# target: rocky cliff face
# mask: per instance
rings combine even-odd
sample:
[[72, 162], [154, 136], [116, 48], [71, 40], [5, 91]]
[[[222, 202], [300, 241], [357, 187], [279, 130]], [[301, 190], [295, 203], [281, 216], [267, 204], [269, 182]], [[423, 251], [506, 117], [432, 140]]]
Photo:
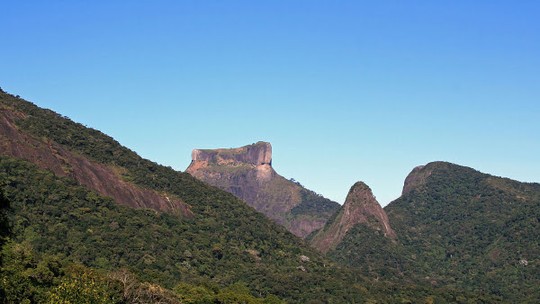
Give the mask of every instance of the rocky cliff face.
[[339, 208], [338, 204], [322, 197], [294, 182], [288, 180], [276, 173], [272, 166], [272, 148], [270, 143], [264, 142], [257, 143], [239, 148], [225, 149], [195, 149], [192, 153], [192, 161], [186, 171], [195, 177], [212, 185], [232, 193], [260, 212], [282, 225], [299, 237], [304, 237], [323, 226], [331, 215]]
[[221, 165], [234, 164], [247, 164], [256, 166], [263, 165], [271, 165], [272, 157], [272, 148], [270, 143], [264, 142], [258, 142], [255, 144], [233, 149], [218, 149], [212, 150], [194, 149], [192, 153], [192, 162], [203, 162]]
[[4, 98], [8, 99], [7, 94], [3, 94], [0, 105], [0, 155], [20, 158], [36, 164], [43, 169], [49, 170], [58, 176], [71, 177], [79, 183], [105, 196], [112, 197], [117, 203], [137, 208], [149, 208], [161, 211], [177, 213], [188, 216], [192, 214], [189, 206], [177, 198], [164, 195], [148, 189], [144, 189], [122, 179], [120, 169], [99, 163], [72, 151], [61, 145], [48, 139], [38, 138], [26, 133], [19, 129], [16, 122], [26, 120], [26, 115], [3, 103]]
[[421, 165], [423, 166], [418, 166], [413, 169], [405, 179], [403, 188], [402, 195], [408, 194], [410, 192], [414, 189], [424, 184], [425, 184], [426, 180], [431, 174], [432, 171], [428, 169], [425, 166]]
[[[252, 178], [260, 184], [268, 181], [277, 175], [271, 166], [272, 158], [272, 148], [270, 143], [264, 142], [257, 142], [257, 143], [239, 148], [227, 149], [217, 149], [213, 150], [207, 149], [194, 149], [192, 153], [192, 161], [186, 172], [202, 180], [219, 187], [223, 188], [222, 183], [229, 184], [224, 178], [230, 173], [242, 171], [246, 171], [246, 176], [240, 175], [236, 176], [237, 181], [232, 183], [240, 185], [244, 182], [249, 182]], [[231, 192], [237, 196], [242, 197], [240, 193], [245, 191], [236, 187]]]
[[376, 200], [372, 193], [371, 189], [363, 182], [357, 182], [351, 188], [347, 196], [346, 201], [333, 220], [329, 221], [327, 225], [314, 236], [311, 241], [312, 246], [325, 253], [334, 248], [340, 243], [348, 232], [354, 227], [358, 225], [364, 225], [373, 230], [382, 232], [385, 237], [392, 239], [396, 239], [396, 234], [391, 227], [387, 216], [385, 212]]

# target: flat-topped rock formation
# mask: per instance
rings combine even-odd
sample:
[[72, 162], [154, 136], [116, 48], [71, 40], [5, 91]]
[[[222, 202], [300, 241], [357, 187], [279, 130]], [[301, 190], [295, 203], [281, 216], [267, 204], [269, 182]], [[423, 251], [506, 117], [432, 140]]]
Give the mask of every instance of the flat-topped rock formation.
[[224, 149], [195, 149], [192, 153], [192, 161], [186, 171], [195, 177], [212, 185], [232, 193], [260, 212], [282, 225], [299, 237], [304, 237], [323, 226], [333, 213], [339, 208], [339, 204], [323, 197], [305, 188], [298, 183], [288, 180], [276, 173], [272, 166], [272, 145], [267, 142], [259, 142], [238, 148]]
[[254, 144], [238, 148], [228, 149], [194, 149], [192, 153], [192, 162], [205, 162], [210, 164], [223, 165], [237, 163], [248, 164], [257, 166], [260, 165], [271, 165], [272, 157], [272, 148], [270, 143], [261, 141]]

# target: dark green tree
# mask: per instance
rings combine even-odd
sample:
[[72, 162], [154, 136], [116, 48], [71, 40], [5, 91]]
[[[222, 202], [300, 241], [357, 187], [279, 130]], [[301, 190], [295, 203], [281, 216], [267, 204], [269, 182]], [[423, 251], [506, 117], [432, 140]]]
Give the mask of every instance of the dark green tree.
[[[10, 225], [8, 215], [8, 211], [10, 207], [10, 203], [9, 202], [2, 192], [0, 190], [0, 247], [4, 244], [7, 237], [10, 233]], [[0, 262], [1, 264], [1, 259]]]

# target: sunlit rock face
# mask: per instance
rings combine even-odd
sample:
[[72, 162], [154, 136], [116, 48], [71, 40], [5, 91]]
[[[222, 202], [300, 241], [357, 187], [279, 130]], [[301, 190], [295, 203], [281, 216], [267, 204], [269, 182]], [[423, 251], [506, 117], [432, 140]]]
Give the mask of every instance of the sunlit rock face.
[[323, 226], [331, 215], [339, 208], [338, 204], [322, 197], [292, 181], [288, 180], [276, 173], [272, 166], [272, 145], [267, 142], [258, 142], [253, 144], [237, 148], [223, 149], [195, 149], [192, 153], [192, 161], [186, 171], [196, 178], [229, 192], [243, 200], [252, 207], [280, 224], [299, 237], [304, 237]]
[[391, 239], [396, 239], [396, 234], [390, 225], [387, 215], [375, 198], [370, 188], [364, 182], [357, 182], [351, 188], [344, 204], [337, 214], [335, 218], [316, 234], [311, 241], [312, 246], [320, 251], [325, 253], [334, 248], [340, 243], [347, 233], [356, 225], [364, 225], [375, 231], [381, 231], [383, 235]]
[[272, 157], [272, 147], [270, 143], [266, 142], [257, 142], [257, 143], [238, 148], [228, 149], [194, 149], [192, 153], [192, 162], [204, 162], [221, 165], [228, 164], [248, 164], [257, 166], [260, 165], [271, 165]]
[[103, 195], [113, 198], [117, 203], [136, 208], [150, 208], [160, 211], [176, 213], [189, 217], [193, 215], [188, 205], [176, 197], [169, 197], [155, 191], [141, 187], [123, 179], [117, 167], [100, 163], [73, 151], [54, 141], [36, 137], [22, 131], [16, 124], [17, 120], [24, 119], [26, 114], [7, 107], [0, 110], [0, 155], [8, 156], [26, 160], [35, 164], [41, 168], [48, 170], [59, 176], [72, 178], [78, 183]]

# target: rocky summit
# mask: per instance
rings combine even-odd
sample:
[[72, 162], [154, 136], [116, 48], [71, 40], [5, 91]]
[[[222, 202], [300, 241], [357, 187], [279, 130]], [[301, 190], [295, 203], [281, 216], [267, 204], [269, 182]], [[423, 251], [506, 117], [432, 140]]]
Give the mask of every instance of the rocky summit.
[[396, 234], [390, 225], [387, 215], [374, 196], [369, 186], [362, 182], [357, 182], [351, 188], [344, 204], [335, 217], [311, 239], [312, 246], [325, 253], [334, 248], [340, 243], [348, 232], [354, 227], [358, 225], [363, 225], [370, 229], [374, 232], [379, 231], [386, 237], [392, 239], [396, 239]]
[[272, 145], [267, 142], [258, 142], [253, 144], [237, 148], [225, 149], [195, 149], [192, 153], [192, 161], [186, 171], [196, 178], [229, 192], [243, 200], [252, 207], [286, 228], [299, 237], [305, 237], [315, 230], [322, 228], [327, 221], [339, 208], [339, 204], [323, 197], [305, 188], [298, 183], [287, 179], [278, 174], [272, 167]]
[[[359, 181], [352, 187], [343, 206], [329, 200], [276, 173], [272, 166], [272, 146], [264, 142], [233, 149], [195, 150], [187, 174], [142, 158], [110, 137], [51, 111], [40, 108], [0, 89], [0, 299], [7, 303], [98, 302], [107, 299], [118, 299], [117, 303], [185, 303], [189, 301], [221, 303], [537, 303], [540, 298], [539, 281], [540, 184], [519, 182], [482, 173], [470, 168], [444, 162], [434, 162], [415, 168], [405, 181], [402, 196], [382, 209], [367, 185]], [[233, 193], [244, 200], [197, 180], [193, 176]], [[275, 223], [282, 225], [307, 241], [302, 241]], [[325, 256], [308, 247], [308, 243], [323, 252]]]

